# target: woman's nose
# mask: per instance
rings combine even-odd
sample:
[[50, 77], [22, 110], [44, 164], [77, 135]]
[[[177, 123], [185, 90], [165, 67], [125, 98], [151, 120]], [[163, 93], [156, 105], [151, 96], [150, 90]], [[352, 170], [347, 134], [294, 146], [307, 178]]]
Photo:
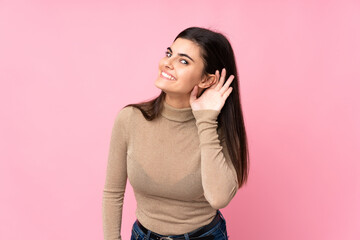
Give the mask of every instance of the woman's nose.
[[173, 63], [171, 58], [166, 58], [164, 64], [166, 68], [173, 69]]

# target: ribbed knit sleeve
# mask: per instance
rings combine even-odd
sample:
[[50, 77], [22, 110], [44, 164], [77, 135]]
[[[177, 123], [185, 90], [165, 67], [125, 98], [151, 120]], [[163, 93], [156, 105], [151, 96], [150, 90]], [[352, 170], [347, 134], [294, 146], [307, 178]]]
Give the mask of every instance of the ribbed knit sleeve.
[[220, 112], [215, 110], [195, 110], [193, 113], [196, 119], [196, 123], [200, 142], [201, 162], [201, 171], [202, 183], [204, 191], [204, 195], [207, 200], [214, 209], [224, 208], [235, 195], [238, 189], [238, 182], [236, 172], [229, 155], [224, 138], [220, 139], [217, 130], [218, 125], [217, 118]]
[[125, 192], [127, 177], [127, 163], [126, 165], [127, 155], [128, 124], [130, 118], [131, 108], [124, 108], [118, 112], [112, 130], [109, 150], [106, 174], [105, 184], [103, 192], [102, 205], [103, 228], [104, 240], [121, 240], [121, 225], [124, 194]]

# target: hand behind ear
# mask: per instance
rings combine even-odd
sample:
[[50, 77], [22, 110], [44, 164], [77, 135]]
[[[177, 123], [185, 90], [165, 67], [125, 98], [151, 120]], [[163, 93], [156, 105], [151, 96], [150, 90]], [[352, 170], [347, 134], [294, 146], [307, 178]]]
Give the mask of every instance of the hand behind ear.
[[229, 77], [225, 84], [224, 84], [226, 73], [225, 67], [221, 74], [220, 81], [218, 81], [219, 77], [219, 71], [217, 70], [215, 74], [215, 78], [211, 81], [212, 85], [203, 92], [201, 96], [197, 99], [197, 94], [199, 89], [198, 85], [195, 86], [190, 95], [190, 99], [189, 99], [192, 110], [205, 110], [207, 109], [220, 111], [224, 105], [226, 100], [232, 91], [232, 87], [229, 87], [234, 78], [233, 74]]

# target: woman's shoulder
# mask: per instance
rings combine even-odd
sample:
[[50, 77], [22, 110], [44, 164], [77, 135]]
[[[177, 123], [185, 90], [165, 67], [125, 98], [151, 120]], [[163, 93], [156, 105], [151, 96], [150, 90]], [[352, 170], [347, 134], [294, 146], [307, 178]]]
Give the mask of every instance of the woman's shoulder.
[[132, 106], [125, 106], [118, 110], [116, 115], [116, 119], [120, 120], [124, 120], [130, 118], [133, 113], [134, 110]]
[[131, 106], [127, 105], [119, 110], [118, 111], [116, 115], [116, 120], [119, 121], [128, 121], [132, 120], [132, 121], [138, 118], [141, 114], [140, 110], [133, 106]]

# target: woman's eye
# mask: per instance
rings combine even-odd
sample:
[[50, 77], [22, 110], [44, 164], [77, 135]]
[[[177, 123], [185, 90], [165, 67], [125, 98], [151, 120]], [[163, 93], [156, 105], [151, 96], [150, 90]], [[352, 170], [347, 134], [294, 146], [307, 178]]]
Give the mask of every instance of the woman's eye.
[[167, 51], [166, 50], [165, 55], [168, 57], [172, 56], [171, 55], [171, 53]]
[[184, 64], [188, 64], [189, 63], [185, 60], [183, 59], [180, 61]]

